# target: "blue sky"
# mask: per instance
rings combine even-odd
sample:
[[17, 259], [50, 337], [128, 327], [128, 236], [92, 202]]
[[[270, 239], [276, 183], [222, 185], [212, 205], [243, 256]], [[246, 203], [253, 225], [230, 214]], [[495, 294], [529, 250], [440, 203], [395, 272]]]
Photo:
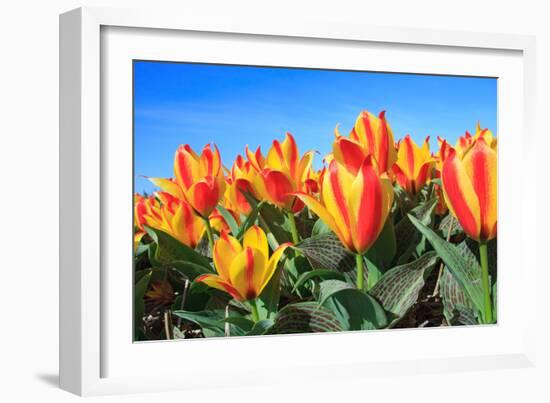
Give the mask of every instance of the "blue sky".
[[136, 192], [151, 192], [156, 188], [144, 177], [173, 177], [173, 156], [178, 145], [188, 143], [198, 152], [209, 142], [215, 142], [219, 147], [224, 165], [230, 167], [237, 154], [243, 154], [246, 143], [254, 150], [259, 144], [265, 154], [274, 138], [282, 140], [287, 131], [295, 136], [301, 153], [311, 149], [319, 151], [315, 166], [320, 167], [322, 156], [330, 151], [334, 127], [339, 122], [341, 133], [348, 133], [360, 111], [367, 109], [375, 114], [386, 109], [386, 116], [397, 139], [409, 133], [418, 143], [430, 134], [432, 150], [436, 150], [436, 136], [442, 136], [453, 142], [467, 130], [473, 131], [477, 121], [497, 133], [497, 79], [420, 75], [217, 65], [135, 61], [134, 66], [134, 183]]

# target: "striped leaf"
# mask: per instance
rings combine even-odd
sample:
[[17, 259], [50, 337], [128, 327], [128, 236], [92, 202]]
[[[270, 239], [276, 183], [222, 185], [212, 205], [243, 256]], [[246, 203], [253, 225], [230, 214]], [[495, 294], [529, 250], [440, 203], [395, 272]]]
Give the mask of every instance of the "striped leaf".
[[402, 318], [417, 300], [419, 294], [425, 283], [426, 278], [429, 276], [438, 259], [435, 252], [428, 252], [415, 261], [395, 267], [386, 272], [376, 284], [369, 292], [372, 296], [378, 300], [389, 314], [393, 323]]
[[[395, 227], [395, 233], [397, 264], [407, 263], [412, 253], [421, 239], [421, 235], [416, 228], [407, 215], [398, 222]], [[433, 212], [437, 203], [437, 199], [434, 198], [423, 203], [411, 210], [409, 214], [411, 215], [425, 225], [429, 225], [432, 219]]]
[[481, 270], [475, 256], [469, 250], [469, 254], [464, 247], [460, 248], [444, 240], [432, 230], [413, 217], [409, 216], [412, 221], [422, 234], [423, 233], [444, 262], [451, 273], [463, 289], [480, 314], [484, 312], [483, 305], [484, 307], [483, 293], [480, 275]]
[[309, 333], [328, 332], [335, 332], [343, 330], [338, 320], [333, 312], [315, 302], [301, 302], [288, 305], [279, 311], [275, 318], [275, 324], [266, 332], [269, 334]]
[[[322, 269], [336, 271], [341, 273], [345, 276], [346, 280], [352, 283], [356, 283], [357, 274], [355, 256], [343, 246], [335, 234], [328, 232], [306, 239], [296, 246], [308, 260], [314, 269]], [[366, 283], [367, 278], [365, 272], [364, 279]]]

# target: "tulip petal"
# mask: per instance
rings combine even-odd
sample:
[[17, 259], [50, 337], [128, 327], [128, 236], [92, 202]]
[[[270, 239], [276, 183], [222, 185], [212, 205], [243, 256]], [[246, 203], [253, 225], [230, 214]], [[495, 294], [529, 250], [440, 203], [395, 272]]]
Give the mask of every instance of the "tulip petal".
[[385, 191], [375, 169], [372, 156], [368, 156], [364, 161], [352, 185], [350, 197], [350, 204], [352, 215], [351, 225], [352, 235], [355, 251], [360, 254], [364, 254], [377, 239], [387, 217], [388, 212]]
[[240, 294], [245, 297], [246, 300], [256, 298], [259, 294], [259, 290], [267, 265], [267, 259], [261, 251], [250, 247], [245, 247], [233, 260], [231, 263], [229, 273], [231, 283]]
[[201, 276], [197, 277], [196, 282], [202, 282], [213, 288], [229, 293], [232, 297], [240, 301], [245, 299], [232, 285], [220, 277], [215, 275], [210, 274], [206, 274]]
[[414, 181], [414, 193], [418, 193], [431, 177], [432, 170], [434, 163], [433, 161], [427, 161], [420, 166], [416, 177]]
[[349, 232], [345, 233], [345, 234], [340, 231], [340, 229], [333, 218], [329, 212], [323, 204], [313, 197], [305, 193], [301, 192], [298, 192], [293, 194], [295, 195], [327, 225], [338, 237], [344, 244], [349, 245], [350, 241]]
[[496, 235], [497, 211], [497, 152], [488, 145], [484, 137], [480, 137], [465, 155], [462, 162], [473, 186], [475, 192], [479, 201], [480, 215], [480, 239], [487, 240], [493, 239]]
[[346, 239], [345, 244], [349, 245], [351, 222], [348, 200], [351, 191], [351, 187], [354, 178], [342, 165], [338, 164], [335, 159], [330, 164], [328, 173], [324, 175], [322, 190], [322, 201], [329, 213], [333, 218], [339, 229], [339, 233], [343, 235]]
[[286, 133], [285, 138], [281, 145], [281, 147], [283, 154], [284, 160], [292, 178], [296, 181], [297, 173], [298, 173], [299, 155], [298, 147], [294, 138], [290, 133]]
[[480, 208], [479, 201], [465, 167], [453, 148], [449, 154], [443, 165], [441, 178], [445, 195], [445, 199], [449, 208], [457, 219], [466, 233], [475, 240], [479, 240], [480, 226]]
[[214, 177], [208, 176], [194, 183], [189, 190], [188, 195], [188, 201], [199, 214], [203, 217], [208, 217], [212, 212], [225, 192], [226, 183], [223, 177]]
[[266, 258], [266, 260], [269, 255], [269, 251], [267, 237], [264, 231], [257, 225], [252, 225], [245, 233], [243, 239], [243, 248], [250, 247], [258, 250], [263, 253]]
[[174, 182], [169, 179], [161, 178], [148, 178], [154, 185], [158, 187], [164, 191], [181, 200], [185, 199], [184, 198], [184, 194], [182, 190], [178, 184]]
[[189, 189], [192, 185], [194, 181], [199, 175], [200, 166], [199, 165], [198, 157], [194, 152], [189, 145], [181, 145], [176, 152], [174, 163], [174, 172], [177, 184], [184, 189]]
[[240, 252], [242, 252], [242, 248], [238, 240], [232, 236], [228, 235], [227, 231], [221, 231], [219, 239], [215, 243], [213, 250], [213, 259], [215, 267], [220, 277], [228, 281], [230, 280], [229, 272], [231, 263]]
[[358, 172], [365, 158], [366, 154], [361, 145], [354, 141], [345, 137], [339, 137], [333, 144], [333, 148], [334, 158], [354, 175]]
[[284, 243], [279, 246], [273, 253], [269, 260], [260, 284], [258, 291], [258, 295], [260, 295], [273, 276], [277, 268], [277, 266], [284, 252], [291, 244], [289, 243]]
[[279, 206], [284, 208], [292, 202], [292, 196], [289, 194], [296, 190], [289, 177], [283, 172], [275, 170], [266, 170], [264, 175], [265, 189], [268, 195], [268, 199]]
[[411, 194], [414, 193], [414, 190], [411, 182], [405, 173], [400, 167], [398, 163], [395, 163], [392, 168], [392, 170], [394, 174], [398, 184], [406, 191]]

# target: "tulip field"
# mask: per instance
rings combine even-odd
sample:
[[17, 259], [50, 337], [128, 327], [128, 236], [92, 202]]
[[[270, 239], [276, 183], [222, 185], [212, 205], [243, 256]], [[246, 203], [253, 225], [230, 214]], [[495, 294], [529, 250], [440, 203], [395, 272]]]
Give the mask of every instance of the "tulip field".
[[147, 177], [157, 190], [150, 194], [134, 194], [134, 335], [135, 341], [219, 337], [230, 337], [427, 327], [493, 324], [497, 322], [497, 137], [480, 123], [452, 144], [438, 136], [436, 149], [430, 149], [429, 137], [419, 145], [409, 135], [396, 139], [385, 112], [359, 111], [351, 132], [343, 133], [335, 123], [334, 134], [320, 135], [318, 141], [331, 145], [331, 152], [322, 156], [314, 150], [301, 150], [299, 135], [274, 133], [270, 148], [264, 151], [256, 144], [242, 144], [241, 154], [228, 161], [213, 142], [199, 150], [184, 143], [174, 150], [174, 159], [164, 163], [173, 169], [173, 177]]

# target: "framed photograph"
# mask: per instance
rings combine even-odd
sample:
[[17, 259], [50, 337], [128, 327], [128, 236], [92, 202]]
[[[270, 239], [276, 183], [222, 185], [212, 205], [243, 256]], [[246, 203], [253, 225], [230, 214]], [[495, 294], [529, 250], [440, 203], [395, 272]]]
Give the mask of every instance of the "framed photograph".
[[[536, 224], [527, 200], [532, 180], [517, 169], [518, 160], [529, 159], [533, 149], [534, 38], [524, 36], [357, 26], [314, 21], [289, 22], [284, 28], [271, 21], [219, 21], [157, 12], [84, 8], [60, 16], [60, 172], [61, 233], [60, 294], [60, 384], [65, 390], [86, 395], [256, 384], [284, 378], [322, 379], [330, 368], [338, 368], [338, 376], [452, 371], [533, 366], [534, 358], [534, 291], [535, 251], [527, 236]], [[231, 363], [231, 371], [212, 365], [213, 359]]]

